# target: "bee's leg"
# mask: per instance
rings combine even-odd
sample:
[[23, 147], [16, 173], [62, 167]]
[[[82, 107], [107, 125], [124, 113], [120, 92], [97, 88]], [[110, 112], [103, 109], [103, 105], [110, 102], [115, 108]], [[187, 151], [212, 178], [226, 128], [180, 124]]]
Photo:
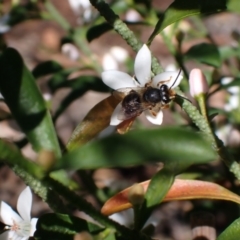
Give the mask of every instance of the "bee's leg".
[[158, 87], [169, 82], [172, 78], [171, 76], [168, 80], [165, 80], [158, 83], [157, 86]]
[[161, 109], [168, 109], [169, 108], [169, 104], [165, 104], [164, 106], [163, 104]]
[[157, 104], [156, 104], [152, 105], [152, 106], [149, 110], [151, 114], [155, 117], [156, 117], [158, 113], [161, 109], [161, 105]]
[[149, 82], [145, 84], [146, 89], [147, 88], [151, 87], [151, 82]]

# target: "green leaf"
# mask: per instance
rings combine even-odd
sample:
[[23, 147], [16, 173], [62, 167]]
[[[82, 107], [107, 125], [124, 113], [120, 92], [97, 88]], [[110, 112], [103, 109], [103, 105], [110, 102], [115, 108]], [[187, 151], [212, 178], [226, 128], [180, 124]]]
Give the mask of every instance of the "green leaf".
[[235, 48], [230, 46], [221, 46], [223, 47], [219, 47], [219, 50], [218, 48], [221, 58], [222, 61], [227, 60], [232, 57], [239, 57], [240, 55], [240, 49], [239, 47]]
[[56, 73], [49, 79], [48, 84], [49, 87], [53, 93], [60, 88], [67, 87], [69, 87], [71, 80], [68, 80], [69, 76], [69, 75], [74, 71], [69, 69], [65, 69]]
[[37, 239], [69, 239], [73, 239], [73, 235], [80, 232], [85, 231], [95, 234], [100, 232], [104, 230], [104, 228], [98, 226], [85, 220], [73, 216], [62, 214], [48, 213], [50, 214], [46, 214], [39, 218], [37, 224], [36, 229], [37, 229], [34, 235]]
[[229, 11], [231, 11], [235, 12], [240, 13], [240, 7], [239, 0], [228, 0], [227, 6]]
[[123, 135], [118, 135], [116, 134], [87, 144], [67, 154], [61, 159], [60, 158], [55, 169], [61, 168], [68, 169], [95, 169], [103, 167], [123, 167], [158, 162], [165, 162], [165, 167], [170, 166], [175, 166], [174, 172], [179, 172], [192, 164], [205, 163], [215, 159], [215, 153], [208, 142], [203, 138], [201, 134], [185, 129], [174, 127], [161, 127], [160, 129], [136, 130]]
[[226, 230], [225, 228], [225, 231], [221, 233], [219, 237], [218, 236], [217, 240], [238, 240], [240, 235], [240, 218], [239, 218], [233, 222]]
[[148, 41], [148, 45], [150, 45], [153, 40], [157, 34], [158, 34], [166, 27], [173, 23], [190, 16], [200, 14], [205, 14], [209, 13], [218, 12], [226, 9], [226, 0], [215, 0], [209, 1], [197, 0], [191, 1], [193, 0], [175, 0], [167, 9], [161, 17], [155, 27], [155, 28]]
[[162, 201], [172, 185], [174, 181], [174, 176], [173, 171], [172, 171], [167, 168], [163, 168], [163, 169], [156, 173], [151, 180], [147, 190], [145, 198], [146, 198], [146, 207], [149, 208], [150, 208], [157, 205]]
[[173, 171], [168, 168], [170, 167], [166, 168], [165, 167], [159, 171], [154, 175], [149, 184], [145, 197], [145, 202], [143, 206], [142, 210], [140, 214], [142, 220], [141, 223], [141, 228], [143, 227], [146, 221], [153, 211], [155, 207], [159, 205], [162, 201], [168, 192], [172, 185], [174, 181], [175, 176]]
[[201, 63], [202, 63], [215, 67], [220, 67], [221, 65], [221, 59], [220, 54], [216, 45], [205, 43], [200, 43], [202, 44], [195, 45], [188, 50], [184, 55], [185, 59], [188, 60], [195, 60]]
[[57, 157], [61, 156], [59, 145], [52, 121], [50, 114], [46, 107], [42, 96], [31, 73], [26, 67], [19, 53], [14, 48], [8, 48], [0, 55], [0, 90], [5, 100], [13, 115], [23, 131], [25, 132], [35, 151], [39, 151], [43, 149], [54, 151]]
[[12, 5], [11, 11], [9, 13], [10, 17], [8, 21], [8, 25], [13, 26], [29, 19], [36, 19], [36, 18], [40, 19], [40, 12], [36, 4], [32, 2], [27, 2], [29, 3], [21, 4], [16, 4]]
[[96, 236], [96, 239], [107, 240], [116, 240], [119, 239], [115, 237], [116, 232], [114, 231], [110, 228], [106, 228], [105, 230], [100, 233]]
[[32, 73], [35, 78], [37, 78], [50, 74], [56, 73], [64, 69], [62, 67], [59, 63], [55, 62], [57, 61], [52, 61], [50, 60], [39, 64], [33, 69]]
[[89, 29], [87, 32], [86, 37], [88, 41], [89, 42], [90, 42], [95, 39], [99, 37], [103, 34], [112, 29], [112, 26], [105, 22], [94, 26], [90, 28]]

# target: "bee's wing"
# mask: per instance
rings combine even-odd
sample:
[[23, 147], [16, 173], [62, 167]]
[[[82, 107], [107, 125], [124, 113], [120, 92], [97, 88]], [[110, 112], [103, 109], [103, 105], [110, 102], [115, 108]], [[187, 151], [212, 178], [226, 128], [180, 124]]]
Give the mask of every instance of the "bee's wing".
[[134, 91], [140, 94], [142, 94], [145, 88], [138, 87], [134, 88], [131, 87], [127, 88], [121, 88], [114, 91], [112, 93], [115, 98], [121, 100], [126, 96], [132, 91]]
[[152, 106], [150, 104], [146, 103], [137, 103], [133, 106], [132, 107], [132, 111], [127, 110], [123, 107], [121, 108], [119, 113], [118, 114], [117, 118], [124, 121], [125, 120], [139, 116], [142, 112], [148, 109], [151, 109]]
[[126, 112], [123, 106], [118, 114], [118, 119], [123, 121], [131, 118], [139, 116], [140, 114], [146, 110], [149, 110], [152, 115], [152, 116], [156, 117], [159, 112], [163, 107], [161, 103], [159, 103], [154, 106], [149, 103], [143, 102], [140, 103], [136, 103], [134, 107], [135, 107], [135, 110], [131, 112]]

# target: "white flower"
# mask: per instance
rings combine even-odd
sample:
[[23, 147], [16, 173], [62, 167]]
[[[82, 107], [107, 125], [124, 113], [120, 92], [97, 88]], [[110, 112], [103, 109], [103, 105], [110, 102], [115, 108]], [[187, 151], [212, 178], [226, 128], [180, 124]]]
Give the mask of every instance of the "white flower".
[[7, 204], [5, 202], [1, 201], [0, 212], [0, 217], [2, 222], [7, 225], [6, 229], [8, 230], [6, 231], [0, 235], [0, 240], [27, 240], [31, 235], [32, 237], [36, 229], [37, 218], [32, 218], [32, 220], [30, 214], [32, 203], [32, 195], [31, 191], [29, 187], [26, 187], [21, 193], [18, 199], [17, 205], [17, 209], [20, 215], [20, 216]]
[[[178, 76], [179, 72], [165, 72], [157, 75], [151, 79], [151, 53], [148, 47], [144, 44], [137, 54], [135, 59], [134, 68], [135, 76], [137, 81], [132, 77], [126, 73], [120, 71], [114, 70], [104, 71], [102, 74], [102, 78], [103, 82], [111, 88], [115, 90], [122, 88], [129, 88], [144, 87], [148, 82], [153, 88], [158, 88], [161, 82], [168, 86], [168, 88], [174, 88], [179, 85], [182, 78], [182, 74]], [[162, 123], [163, 115], [161, 109], [155, 117], [149, 110], [144, 111], [146, 117], [151, 123], [159, 125]], [[111, 118], [110, 125], [116, 125], [120, 124], [123, 120], [118, 120], [118, 115], [121, 110], [122, 106], [122, 102], [120, 102], [115, 109], [113, 113]]]
[[83, 19], [84, 21], [89, 22], [91, 20], [92, 14], [91, 4], [89, 0], [68, 0], [70, 6], [76, 15]]

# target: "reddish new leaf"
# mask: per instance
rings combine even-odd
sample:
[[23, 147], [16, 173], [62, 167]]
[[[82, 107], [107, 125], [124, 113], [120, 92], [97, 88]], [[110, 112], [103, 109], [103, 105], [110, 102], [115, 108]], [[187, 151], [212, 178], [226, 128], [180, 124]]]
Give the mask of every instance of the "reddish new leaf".
[[[240, 197], [234, 193], [219, 185], [214, 183], [204, 181], [194, 180], [187, 180], [175, 179], [174, 183], [167, 194], [163, 201], [183, 200], [202, 199], [206, 199], [223, 200], [232, 201], [240, 204]], [[128, 200], [128, 195], [131, 187], [122, 191], [111, 198], [105, 203], [101, 210], [104, 215], [110, 215], [117, 212], [125, 210], [132, 207]], [[146, 193], [150, 180], [140, 183], [143, 187]]]

